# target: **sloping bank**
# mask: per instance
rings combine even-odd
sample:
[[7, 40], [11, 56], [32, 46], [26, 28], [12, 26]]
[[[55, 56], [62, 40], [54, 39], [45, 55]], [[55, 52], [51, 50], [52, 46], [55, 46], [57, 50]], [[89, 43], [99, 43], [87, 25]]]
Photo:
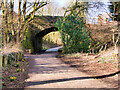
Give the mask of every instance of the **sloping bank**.
[[10, 88], [24, 88], [25, 84], [24, 82], [27, 77], [28, 65], [28, 59], [26, 58], [24, 58], [24, 53], [23, 51], [19, 51], [17, 52], [12, 52], [4, 54], [0, 54], [0, 66], [2, 71], [2, 75], [1, 75], [2, 77], [0, 79], [2, 80], [1, 84], [1, 88], [3, 89]]
[[0, 54], [0, 67], [4, 67], [6, 65], [10, 64], [14, 61], [18, 61], [19, 59], [23, 58], [24, 54], [21, 50], [20, 52], [14, 52], [10, 53]]

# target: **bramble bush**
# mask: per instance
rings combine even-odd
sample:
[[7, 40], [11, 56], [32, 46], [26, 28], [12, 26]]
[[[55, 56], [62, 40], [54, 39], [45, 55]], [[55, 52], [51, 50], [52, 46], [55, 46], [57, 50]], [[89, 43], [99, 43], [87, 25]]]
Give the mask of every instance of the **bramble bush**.
[[55, 25], [56, 25], [61, 34], [62, 44], [63, 42], [63, 52], [66, 53], [71, 53], [84, 52], [88, 52], [89, 46], [90, 40], [89, 42], [90, 37], [88, 35], [84, 26], [85, 25], [84, 20], [83, 18], [80, 18], [76, 16], [70, 15], [72, 16], [68, 16], [61, 18], [63, 19], [58, 19]]

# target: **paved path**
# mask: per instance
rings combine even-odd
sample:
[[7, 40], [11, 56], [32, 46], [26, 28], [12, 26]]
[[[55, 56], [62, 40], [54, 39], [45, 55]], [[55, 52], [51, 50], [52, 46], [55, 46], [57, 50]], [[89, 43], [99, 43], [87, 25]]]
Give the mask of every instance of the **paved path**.
[[58, 50], [59, 49], [63, 47], [64, 46], [58, 46], [60, 47], [51, 48], [46, 50], [45, 52], [57, 52]]
[[87, 76], [90, 76], [88, 75], [68, 66], [62, 62], [57, 58], [55, 58], [55, 57], [57, 53], [46, 53], [44, 54], [36, 55], [32, 55], [28, 56], [33, 59], [31, 61], [30, 64], [31, 64], [29, 72], [29, 77], [26, 81], [26, 83], [29, 85], [25, 88], [27, 89], [32, 88], [113, 88], [109, 86], [111, 85], [108, 85], [100, 81], [98, 80], [100, 79], [91, 79]]

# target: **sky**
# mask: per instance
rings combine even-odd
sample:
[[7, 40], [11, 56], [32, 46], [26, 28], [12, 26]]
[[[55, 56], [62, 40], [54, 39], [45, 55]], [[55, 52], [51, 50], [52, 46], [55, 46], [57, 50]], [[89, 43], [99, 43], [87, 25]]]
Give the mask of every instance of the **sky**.
[[[65, 7], [67, 2], [69, 1], [65, 0], [39, 0], [42, 1], [49, 1], [54, 3], [54, 5], [60, 8]], [[14, 6], [15, 4], [14, 8], [14, 10], [17, 14], [18, 10], [18, 0], [14, 0]], [[34, 2], [36, 0], [26, 0], [29, 2]], [[0, 10], [0, 14], [2, 14], [2, 12]], [[9, 2], [10, 0], [7, 1]], [[22, 1], [23, 1], [24, 0], [22, 0]]]
[[53, 2], [54, 2], [60, 7], [64, 7], [66, 5], [67, 1], [68, 0], [53, 0]]
[[[67, 3], [71, 2], [75, 2], [75, 0], [39, 0], [42, 1], [49, 1], [55, 3], [53, 4], [59, 8], [67, 7], [69, 4]], [[14, 0], [15, 5], [14, 9], [17, 13], [18, 11], [18, 0]], [[28, 0], [26, 1], [34, 2], [36, 0]], [[103, 8], [101, 11], [98, 12], [101, 13], [103, 12]], [[80, 0], [83, 1], [90, 1], [88, 0]], [[107, 1], [109, 0], [105, 0], [103, 1]], [[97, 0], [92, 0], [95, 1]], [[11, 0], [7, 0], [9, 1]], [[24, 0], [22, 0], [22, 1], [23, 1]]]
[[[106, 4], [104, 5], [99, 8], [90, 8], [88, 11], [88, 15], [86, 17], [88, 20], [88, 22], [92, 22], [92, 20], [95, 21], [96, 24], [98, 19], [97, 18], [97, 17], [99, 14], [106, 15], [108, 17], [110, 17], [106, 14], [110, 13], [109, 10], [108, 5], [110, 5], [110, 3], [106, 2], [100, 2]], [[89, 18], [91, 19], [88, 19]]]
[[[69, 5], [69, 3], [77, 1], [75, 0], [40, 0], [43, 1], [49, 1], [53, 3], [51, 4], [55, 7], [52, 7], [48, 6], [50, 7], [45, 6], [45, 8], [47, 8], [51, 8], [51, 9], [55, 16], [57, 15], [58, 16], [59, 15], [60, 16], [64, 15], [64, 12], [63, 7], [68, 7]], [[108, 8], [107, 8], [108, 4], [105, 2], [108, 2], [108, 0], [103, 0], [101, 1], [103, 2], [104, 1], [105, 5], [104, 7], [106, 8], [106, 10], [105, 10], [102, 6], [100, 9], [93, 8], [91, 9], [89, 9], [89, 15], [87, 16], [88, 18], [91, 17], [91, 18], [95, 18], [100, 14], [106, 14], [106, 11], [107, 10], [108, 13]], [[13, 0], [15, 1], [14, 4], [15, 2], [15, 7], [14, 8], [15, 12], [18, 12], [18, 0]], [[27, 1], [33, 2], [36, 0], [28, 0]], [[47, 10], [45, 12], [46, 16], [47, 14], [48, 16], [47, 11], [49, 11], [46, 9], [45, 10]], [[88, 0], [81, 0], [84, 1], [90, 1]], [[96, 0], [92, 0], [94, 1]], [[1, 15], [1, 11], [0, 13]]]

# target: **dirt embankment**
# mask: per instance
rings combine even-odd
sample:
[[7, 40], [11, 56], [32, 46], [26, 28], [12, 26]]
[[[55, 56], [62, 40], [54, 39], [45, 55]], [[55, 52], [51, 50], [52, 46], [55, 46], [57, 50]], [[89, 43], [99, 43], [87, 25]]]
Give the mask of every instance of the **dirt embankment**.
[[8, 88], [24, 88], [25, 86], [25, 80], [28, 76], [29, 64], [29, 60], [27, 59], [23, 60], [23, 59], [18, 60], [20, 61], [15, 62], [15, 61], [10, 64], [11, 65], [7, 65], [2, 68], [2, 84], [3, 88], [2, 86], [3, 90], [5, 89], [6, 90]]

